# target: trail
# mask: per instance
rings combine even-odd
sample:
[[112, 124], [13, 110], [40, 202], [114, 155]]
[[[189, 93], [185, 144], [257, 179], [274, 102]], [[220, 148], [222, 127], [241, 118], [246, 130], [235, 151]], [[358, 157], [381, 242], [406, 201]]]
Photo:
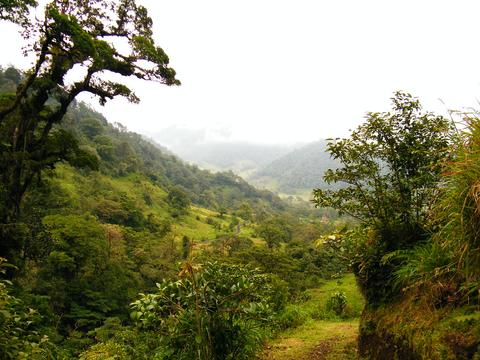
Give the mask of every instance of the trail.
[[267, 345], [265, 349], [259, 357], [262, 360], [318, 360], [357, 359], [356, 347], [358, 332], [358, 321], [356, 320], [342, 322], [322, 321], [317, 321], [311, 320], [303, 325], [289, 331], [284, 334]]
[[[364, 305], [364, 301], [357, 287], [353, 274], [348, 274], [339, 279], [326, 281], [320, 287], [308, 290], [309, 300], [295, 305], [300, 313], [309, 314], [305, 322], [300, 326], [288, 329], [278, 334], [276, 338], [268, 342], [263, 351], [259, 354], [258, 359], [265, 360], [320, 360], [357, 359], [357, 345], [359, 318]], [[329, 316], [323, 312], [327, 301], [337, 290], [343, 292], [347, 299], [347, 312], [350, 316], [346, 319]]]

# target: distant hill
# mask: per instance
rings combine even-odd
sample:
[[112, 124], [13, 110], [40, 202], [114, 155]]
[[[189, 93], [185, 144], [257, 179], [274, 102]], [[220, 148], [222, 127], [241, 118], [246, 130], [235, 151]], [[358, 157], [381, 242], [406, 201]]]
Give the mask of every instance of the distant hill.
[[323, 179], [324, 174], [327, 169], [338, 167], [338, 162], [331, 158], [326, 151], [327, 140], [316, 141], [293, 151], [273, 161], [258, 171], [249, 178], [249, 181], [258, 186], [288, 194], [299, 194], [303, 192], [309, 191], [314, 188], [328, 188], [332, 186], [325, 183]]
[[183, 159], [196, 164], [202, 168], [217, 171], [231, 171], [247, 179], [256, 171], [264, 167], [273, 161], [287, 154], [299, 145], [277, 144], [273, 145], [263, 144], [257, 144], [237, 141], [229, 142], [217, 139], [206, 130], [185, 129], [176, 127], [172, 127], [163, 130], [159, 133], [153, 135], [153, 139], [167, 147], [173, 152]]
[[307, 199], [313, 188], [330, 188], [336, 186], [327, 184], [322, 180], [326, 169], [338, 167], [338, 163], [332, 159], [326, 151], [327, 140], [321, 140], [307, 144], [277, 144], [273, 145], [242, 142], [228, 142], [223, 140], [227, 134], [217, 133], [202, 129], [186, 129], [178, 127], [170, 127], [152, 136], [154, 140], [162, 144], [180, 157], [205, 169], [217, 171], [232, 171], [257, 187], [290, 195], [299, 195]]

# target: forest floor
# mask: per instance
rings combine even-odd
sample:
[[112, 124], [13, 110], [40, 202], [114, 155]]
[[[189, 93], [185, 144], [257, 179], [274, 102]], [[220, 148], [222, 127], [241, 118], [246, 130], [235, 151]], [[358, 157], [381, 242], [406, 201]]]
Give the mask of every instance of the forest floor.
[[[302, 325], [286, 330], [278, 334], [278, 336], [267, 343], [263, 351], [257, 357], [262, 360], [316, 360], [357, 359], [358, 318], [363, 307], [363, 300], [356, 286], [354, 278], [351, 274], [339, 280], [328, 281], [321, 287], [309, 290], [310, 300], [297, 306], [308, 315]], [[336, 291], [343, 291], [347, 297], [347, 312], [350, 316], [343, 318], [332, 316], [325, 312], [325, 305], [329, 297]]]

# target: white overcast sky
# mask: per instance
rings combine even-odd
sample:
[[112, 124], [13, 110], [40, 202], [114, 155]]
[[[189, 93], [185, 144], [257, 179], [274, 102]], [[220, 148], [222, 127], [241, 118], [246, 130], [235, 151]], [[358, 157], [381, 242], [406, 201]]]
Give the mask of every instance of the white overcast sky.
[[[445, 106], [458, 109], [475, 106], [480, 95], [480, 1], [442, 1], [336, 0], [142, 0], [153, 19], [157, 42], [167, 53], [183, 85], [177, 88], [136, 81], [131, 85], [142, 100], [138, 106], [120, 100], [112, 101], [102, 108], [94, 101], [88, 100], [112, 121], [119, 121], [132, 130], [149, 135], [171, 126], [204, 129], [214, 132], [219, 130], [230, 139], [269, 143], [310, 141], [326, 137], [347, 135], [349, 130], [361, 123], [366, 111], [388, 111], [392, 94], [395, 90], [405, 90], [420, 98], [427, 110], [445, 112]], [[19, 55], [22, 42], [11, 25], [0, 24], [2, 45], [0, 64], [16, 63], [25, 69], [28, 62]]]

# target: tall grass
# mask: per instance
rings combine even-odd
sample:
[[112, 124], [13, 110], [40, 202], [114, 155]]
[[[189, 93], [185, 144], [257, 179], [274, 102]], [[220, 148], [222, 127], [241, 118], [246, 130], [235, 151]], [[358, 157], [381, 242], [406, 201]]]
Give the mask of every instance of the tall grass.
[[443, 249], [451, 249], [457, 266], [457, 270], [461, 273], [466, 283], [478, 283], [480, 276], [480, 155], [480, 121], [479, 117], [466, 116], [467, 128], [464, 132], [453, 161], [449, 164], [445, 175], [446, 181], [446, 186], [434, 209], [434, 216], [440, 226], [438, 231], [433, 235], [433, 241], [439, 243]]
[[[449, 287], [456, 297], [469, 296], [473, 294], [479, 295], [480, 287], [480, 118], [476, 116], [465, 115], [466, 128], [459, 134], [458, 139], [454, 145], [452, 157], [445, 167], [444, 178], [439, 195], [435, 202], [432, 213], [432, 236], [424, 243], [411, 250], [397, 252], [389, 256], [402, 264], [395, 272], [396, 282], [405, 289], [413, 288], [432, 289], [440, 284], [444, 287]], [[389, 261], [392, 259], [383, 259]]]
[[438, 242], [428, 241], [411, 250], [399, 251], [392, 255], [396, 260], [400, 260], [402, 264], [394, 273], [394, 281], [396, 286], [405, 290], [414, 287], [420, 287], [425, 285], [429, 286], [433, 282], [450, 277], [455, 277], [455, 262], [453, 258], [453, 254], [450, 250], [443, 247]]

